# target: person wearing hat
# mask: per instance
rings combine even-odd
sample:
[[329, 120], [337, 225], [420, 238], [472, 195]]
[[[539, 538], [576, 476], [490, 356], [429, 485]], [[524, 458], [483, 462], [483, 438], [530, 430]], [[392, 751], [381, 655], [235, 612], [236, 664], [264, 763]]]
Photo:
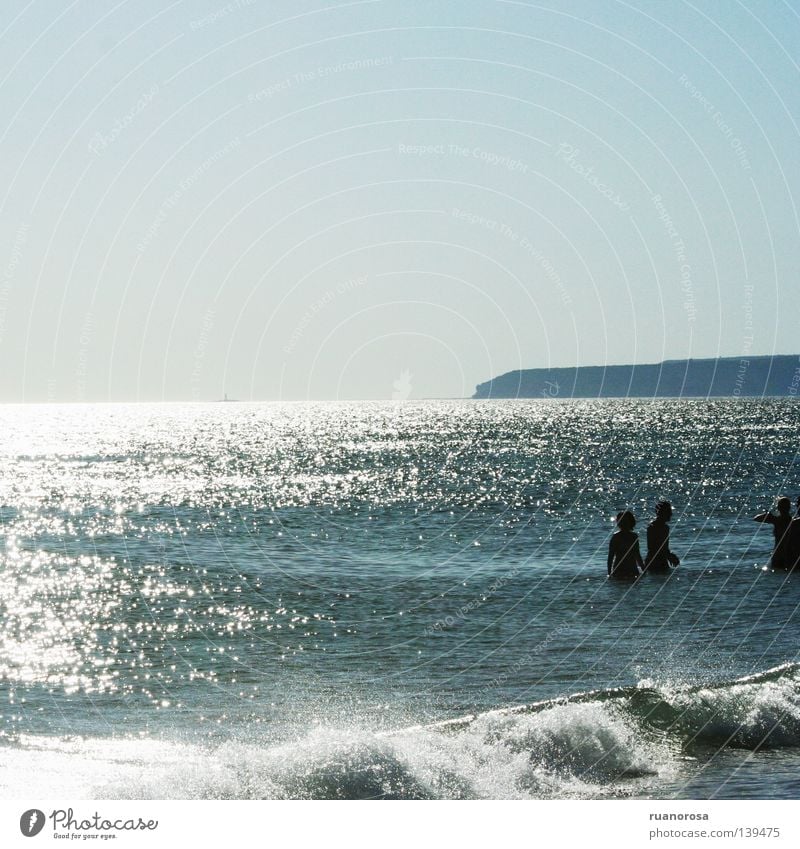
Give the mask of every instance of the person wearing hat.
[[649, 525], [647, 531], [647, 543], [648, 549], [645, 564], [645, 570], [655, 573], [669, 573], [672, 566], [678, 566], [681, 560], [670, 551], [669, 542], [670, 529], [668, 523], [672, 516], [672, 507], [670, 502], [661, 500], [655, 507], [656, 517]]
[[628, 510], [618, 512], [616, 519], [617, 531], [612, 535], [609, 545], [607, 568], [609, 577], [617, 579], [636, 579], [640, 574], [639, 570], [644, 568], [639, 546], [638, 535], [632, 532], [636, 522], [634, 514]]
[[754, 521], [772, 525], [775, 543], [770, 563], [773, 569], [787, 570], [792, 568], [790, 552], [790, 527], [792, 523], [791, 506], [791, 501], [786, 495], [777, 499], [776, 504], [778, 515], [769, 512], [761, 513], [754, 517]]

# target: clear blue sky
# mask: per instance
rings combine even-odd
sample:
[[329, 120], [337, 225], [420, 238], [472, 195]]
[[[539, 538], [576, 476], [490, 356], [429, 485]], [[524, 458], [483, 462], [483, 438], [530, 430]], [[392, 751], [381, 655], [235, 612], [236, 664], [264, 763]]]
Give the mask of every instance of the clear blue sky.
[[205, 400], [227, 394], [248, 400], [469, 396], [478, 382], [520, 367], [657, 361], [666, 358], [797, 352], [800, 309], [799, 82], [800, 6], [791, 1], [496, 2], [492, 0], [371, 0], [337, 3], [253, 0], [28, 2], [4, 0], [0, 25], [0, 401]]

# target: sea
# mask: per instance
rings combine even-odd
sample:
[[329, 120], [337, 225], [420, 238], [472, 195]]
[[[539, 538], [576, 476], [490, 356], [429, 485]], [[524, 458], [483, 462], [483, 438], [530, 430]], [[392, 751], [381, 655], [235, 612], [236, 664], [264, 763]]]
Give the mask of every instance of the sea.
[[[751, 520], [781, 495], [799, 494], [798, 453], [800, 407], [793, 399], [715, 400], [467, 400], [406, 402], [22, 405], [0, 408], [0, 797], [106, 799], [585, 799], [792, 799], [800, 797], [800, 575], [770, 571], [771, 529]], [[642, 543], [657, 500], [672, 500], [671, 546], [682, 562], [670, 575], [646, 575], [636, 582], [608, 581], [605, 558], [616, 512], [633, 509]]]

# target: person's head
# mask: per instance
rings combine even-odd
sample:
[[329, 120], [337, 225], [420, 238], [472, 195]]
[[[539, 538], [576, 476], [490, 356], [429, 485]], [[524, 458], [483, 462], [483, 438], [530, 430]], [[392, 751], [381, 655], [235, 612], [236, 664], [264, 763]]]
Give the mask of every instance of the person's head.
[[672, 506], [670, 502], [663, 499], [656, 504], [655, 509], [656, 517], [665, 521], [669, 521], [672, 516]]
[[628, 510], [618, 512], [616, 520], [617, 526], [622, 530], [627, 531], [631, 531], [636, 523], [636, 519], [633, 513]]
[[779, 513], [784, 514], [788, 514], [791, 509], [791, 499], [785, 496], [781, 496], [783, 497], [778, 498], [776, 504]]

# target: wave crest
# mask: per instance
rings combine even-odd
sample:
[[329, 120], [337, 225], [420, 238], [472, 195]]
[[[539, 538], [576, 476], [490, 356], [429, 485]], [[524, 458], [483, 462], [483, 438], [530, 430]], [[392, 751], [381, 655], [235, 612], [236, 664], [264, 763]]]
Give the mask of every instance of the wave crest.
[[[362, 727], [315, 727], [279, 744], [231, 740], [215, 748], [176, 742], [106, 739], [54, 741], [50, 738], [26, 738], [3, 748], [12, 795], [63, 795], [63, 775], [70, 775], [72, 796], [116, 798], [349, 799], [578, 798], [626, 795], [657, 796], [676, 780], [689, 781], [698, 760], [707, 761], [713, 752], [725, 747], [776, 748], [800, 746], [800, 664], [789, 664], [751, 677], [697, 686], [644, 681], [635, 687], [600, 690], [387, 733], [374, 733]], [[39, 786], [47, 775], [55, 782], [51, 788]]]

